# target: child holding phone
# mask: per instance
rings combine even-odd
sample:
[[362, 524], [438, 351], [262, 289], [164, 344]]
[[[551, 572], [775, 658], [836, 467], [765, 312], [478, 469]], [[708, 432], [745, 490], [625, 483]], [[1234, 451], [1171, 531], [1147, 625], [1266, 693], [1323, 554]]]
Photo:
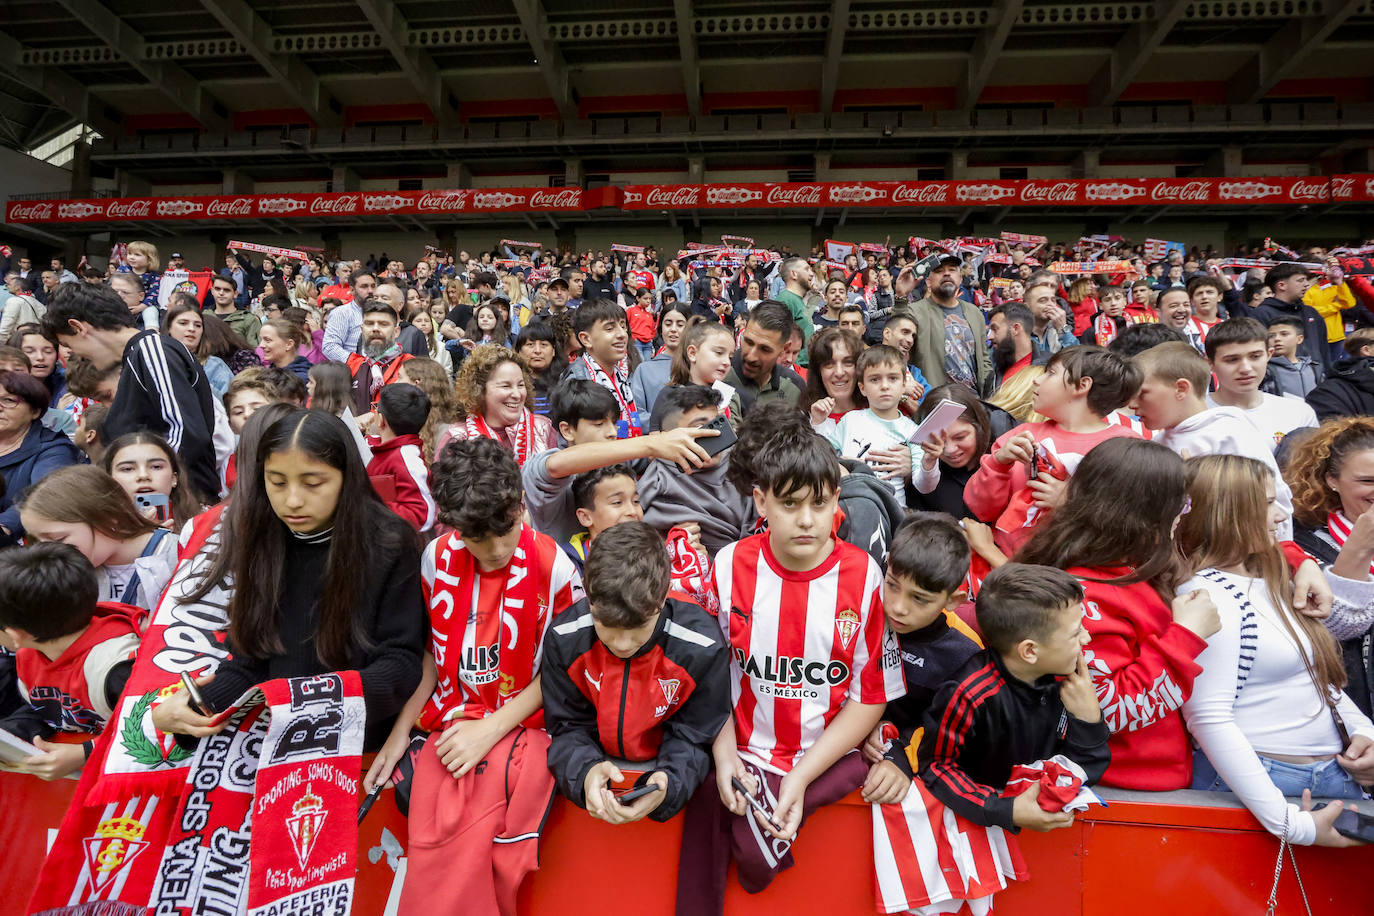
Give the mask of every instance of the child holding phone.
[[910, 440], [918, 425], [899, 409], [905, 394], [907, 374], [905, 359], [895, 347], [879, 345], [862, 352], [856, 364], [859, 390], [869, 404], [866, 408], [853, 410], [843, 416], [826, 438], [842, 457], [867, 461], [880, 478], [888, 481], [898, 501], [905, 507], [905, 482], [911, 479], [913, 466], [919, 461], [919, 449]]

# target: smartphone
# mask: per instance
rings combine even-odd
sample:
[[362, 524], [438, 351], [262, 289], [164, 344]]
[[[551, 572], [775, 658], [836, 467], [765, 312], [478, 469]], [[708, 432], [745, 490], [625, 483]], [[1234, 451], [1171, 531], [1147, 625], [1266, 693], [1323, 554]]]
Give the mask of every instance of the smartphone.
[[[1374, 843], [1374, 815], [1367, 814], [1348, 807], [1340, 812], [1333, 823], [1335, 830], [1343, 836], [1366, 843]], [[1313, 807], [1314, 811], [1324, 809], [1327, 803], [1323, 802]]]
[[643, 797], [657, 791], [659, 787], [656, 783], [646, 782], [646, 783], [617, 796], [618, 802], [622, 805], [629, 805]]
[[734, 445], [737, 441], [737, 437], [727, 418], [722, 414], [700, 428], [719, 431], [719, 435], [714, 437], [702, 437], [695, 440], [698, 445], [705, 450], [710, 457], [714, 457]]
[[167, 521], [170, 517], [169, 495], [157, 493], [141, 493], [135, 495], [135, 501], [140, 510], [154, 509], [155, 513], [155, 518], [159, 523]]
[[193, 711], [200, 715], [208, 717], [212, 715], [209, 711], [194, 679], [187, 672], [181, 672], [181, 682], [188, 695], [188, 704]]

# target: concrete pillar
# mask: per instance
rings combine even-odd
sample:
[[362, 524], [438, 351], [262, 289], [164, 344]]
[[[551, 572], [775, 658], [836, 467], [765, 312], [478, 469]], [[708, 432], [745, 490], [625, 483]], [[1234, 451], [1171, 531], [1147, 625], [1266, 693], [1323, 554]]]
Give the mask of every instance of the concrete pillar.
[[816, 181], [827, 181], [831, 180], [831, 154], [828, 152], [818, 152], [814, 154], [814, 169]]
[[116, 169], [115, 182], [118, 195], [122, 197], [142, 197], [151, 195], [151, 185], [149, 181], [142, 177], [122, 169]]
[[227, 195], [250, 194], [254, 193], [254, 181], [250, 176], [236, 168], [229, 168], [224, 170], [223, 177], [223, 188], [222, 193]]
[[334, 166], [331, 185], [333, 192], [347, 192], [360, 190], [361, 181], [360, 176], [356, 171], [346, 166]]
[[968, 152], [957, 150], [951, 152], [947, 158], [945, 172], [948, 179], [955, 180], [966, 179], [970, 177], [968, 165]]
[[687, 160], [687, 184], [701, 184], [705, 183], [705, 160], [704, 156], [689, 156]]
[[567, 187], [583, 187], [585, 176], [582, 160], [577, 158], [569, 158], [564, 160], [564, 185]]
[[1224, 146], [1214, 152], [1204, 164], [1200, 173], [1207, 176], [1222, 177], [1238, 177], [1242, 174], [1243, 158], [1243, 151], [1241, 147], [1235, 146]]
[[447, 167], [447, 178], [446, 189], [463, 189], [472, 187], [472, 176], [470, 168], [465, 163], [450, 163]]
[[1100, 149], [1083, 149], [1075, 158], [1070, 167], [1070, 177], [1077, 178], [1091, 179], [1100, 177]]
[[91, 169], [90, 160], [91, 146], [87, 141], [77, 141], [73, 147], [74, 157], [71, 164], [72, 177], [71, 182], [71, 193], [73, 198], [80, 198], [88, 196], [92, 192]]

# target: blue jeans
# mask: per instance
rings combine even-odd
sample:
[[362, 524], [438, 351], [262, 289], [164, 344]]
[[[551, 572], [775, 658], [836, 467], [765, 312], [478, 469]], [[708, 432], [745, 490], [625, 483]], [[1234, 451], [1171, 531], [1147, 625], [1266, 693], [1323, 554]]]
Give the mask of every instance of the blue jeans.
[[648, 342], [642, 342], [635, 340], [634, 344], [643, 359], [647, 360], [653, 357], [655, 349], [652, 341]]
[[[1299, 764], [1280, 761], [1260, 755], [1259, 760], [1276, 787], [1286, 796], [1300, 798], [1304, 789], [1310, 790], [1314, 798], [1362, 799], [1365, 793], [1349, 773], [1334, 759], [1308, 764]], [[1209, 791], [1231, 792], [1206, 756], [1199, 750], [1194, 753], [1194, 768], [1193, 789]]]

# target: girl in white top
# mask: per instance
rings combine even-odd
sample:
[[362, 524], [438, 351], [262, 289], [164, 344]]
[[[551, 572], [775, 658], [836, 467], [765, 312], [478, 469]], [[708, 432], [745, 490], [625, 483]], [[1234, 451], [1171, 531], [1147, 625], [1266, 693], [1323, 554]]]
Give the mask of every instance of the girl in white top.
[[[1195, 760], [1194, 788], [1233, 791], [1269, 832], [1300, 845], [1351, 846], [1331, 825], [1342, 806], [1336, 801], [1320, 811], [1312, 811], [1310, 797], [1361, 798], [1360, 784], [1374, 781], [1374, 725], [1341, 690], [1345, 677], [1338, 646], [1319, 621], [1292, 612], [1290, 571], [1274, 535], [1287, 513], [1276, 503], [1274, 478], [1262, 462], [1234, 455], [1212, 455], [1188, 461], [1191, 508], [1181, 517], [1175, 541], [1195, 573], [1178, 591], [1205, 590], [1216, 604], [1222, 625], [1196, 660], [1203, 670], [1181, 712], [1202, 753]], [[1283, 797], [1301, 795], [1301, 808]]]
[[735, 338], [730, 329], [718, 321], [699, 315], [691, 318], [682, 334], [677, 353], [674, 358], [670, 379], [671, 385], [700, 385], [713, 388], [719, 397], [719, 410], [736, 429], [742, 420], [741, 402], [734, 387], [724, 382], [725, 376], [729, 373], [735, 348]]

